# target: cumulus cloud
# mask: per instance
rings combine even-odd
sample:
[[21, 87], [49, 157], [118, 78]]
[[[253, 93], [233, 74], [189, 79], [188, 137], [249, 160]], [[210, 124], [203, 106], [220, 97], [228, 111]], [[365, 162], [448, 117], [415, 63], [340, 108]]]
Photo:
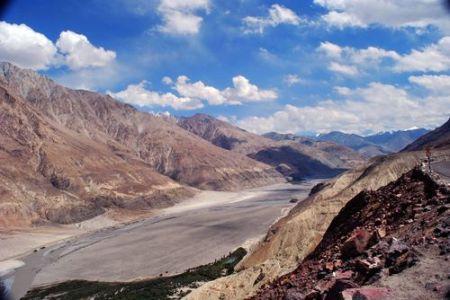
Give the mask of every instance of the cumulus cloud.
[[422, 72], [431, 71], [438, 72], [450, 70], [450, 36], [447, 36], [440, 39], [436, 44], [432, 44], [420, 50], [412, 50], [411, 53], [398, 58], [395, 70], [400, 72], [405, 71], [424, 71]]
[[436, 43], [427, 46], [422, 49], [414, 49], [409, 53], [401, 55], [395, 51], [374, 47], [370, 47], [363, 49], [358, 49], [350, 47], [344, 47], [328, 42], [322, 42], [316, 50], [326, 56], [330, 61], [328, 67], [331, 71], [351, 76], [356, 75], [362, 71], [369, 69], [378, 67], [385, 62], [394, 72], [411, 72], [415, 71], [426, 72], [441, 72], [450, 70], [450, 35], [442, 38]]
[[161, 1], [157, 9], [163, 20], [163, 24], [157, 28], [162, 32], [175, 35], [194, 35], [198, 33], [204, 19], [198, 15], [199, 12], [204, 11], [208, 12], [209, 8], [209, 0], [161, 0]]
[[403, 89], [390, 85], [378, 83], [370, 83], [367, 87], [354, 89], [340, 88], [341, 95], [343, 99], [323, 101], [311, 106], [298, 107], [291, 105], [286, 105], [283, 110], [278, 111], [267, 117], [250, 117], [239, 120], [237, 124], [243, 128], [256, 133], [263, 133], [273, 131], [285, 133], [294, 133], [304, 131], [313, 131], [321, 133], [337, 130], [354, 133], [363, 134], [390, 130], [411, 128], [415, 126], [430, 128], [440, 125], [448, 119], [448, 105], [450, 101], [450, 95], [429, 95], [424, 98], [415, 97]]
[[268, 15], [264, 17], [260, 17], [248, 16], [243, 19], [245, 33], [257, 33], [262, 34], [267, 27], [275, 27], [281, 24], [300, 25], [301, 19], [295, 12], [290, 9], [278, 4], [273, 4], [268, 11]]
[[24, 24], [10, 24], [1, 20], [0, 25], [0, 60], [10, 62], [24, 68], [28, 68], [36, 70], [45, 70], [55, 63], [57, 49], [53, 43], [44, 35], [36, 31]]
[[327, 9], [329, 11], [321, 17], [328, 25], [342, 28], [350, 26], [353, 27], [367, 27], [374, 24], [394, 28], [414, 28], [422, 30], [431, 25], [439, 28], [444, 32], [450, 32], [450, 19], [446, 10], [442, 4], [445, 1], [439, 0], [337, 0], [314, 0], [314, 3]]
[[104, 67], [109, 65], [116, 59], [116, 53], [110, 50], [106, 50], [101, 47], [96, 47], [90, 43], [86, 36], [69, 31], [63, 31], [55, 44], [44, 35], [36, 31], [24, 24], [10, 24], [6, 22], [0, 22], [0, 60], [8, 61], [16, 64], [21, 67], [37, 70], [43, 70], [63, 64], [74, 70], [91, 67]]
[[194, 99], [186, 97], [179, 97], [171, 93], [166, 93], [162, 94], [157, 92], [146, 89], [147, 81], [141, 81], [140, 83], [128, 85], [128, 87], [124, 90], [116, 93], [108, 92], [109, 95], [122, 101], [126, 103], [142, 107], [146, 106], [150, 106], [171, 107], [176, 110], [189, 110], [202, 108], [203, 106], [202, 102], [197, 99]]
[[239, 105], [243, 103], [252, 102], [269, 101], [277, 99], [278, 96], [275, 90], [269, 90], [261, 89], [257, 86], [251, 83], [248, 79], [240, 75], [233, 78], [233, 87], [229, 87], [222, 90], [207, 85], [201, 81], [193, 82], [186, 76], [179, 76], [175, 81], [168, 77], [163, 77], [163, 82], [171, 87], [178, 94], [169, 93], [163, 94], [145, 89], [145, 81], [135, 85], [130, 85], [123, 91], [109, 94], [127, 103], [142, 106], [169, 106], [175, 109], [180, 110], [198, 109], [204, 106], [204, 102], [210, 105]]
[[365, 49], [357, 49], [350, 47], [344, 47], [328, 42], [322, 42], [317, 49], [318, 52], [322, 53], [331, 60], [328, 67], [329, 70], [346, 75], [352, 76], [356, 75], [361, 71], [365, 69], [376, 67], [382, 62], [387, 59], [390, 59], [391, 61], [400, 59], [400, 55], [396, 52], [374, 47], [369, 47]]
[[425, 75], [421, 76], [411, 76], [408, 78], [409, 82], [416, 84], [423, 87], [432, 92], [438, 94], [449, 94], [450, 88], [450, 76], [448, 75]]
[[220, 105], [224, 104], [231, 105], [237, 105], [248, 102], [252, 102], [269, 101], [277, 99], [278, 96], [275, 90], [267, 89], [269, 90], [262, 89], [251, 83], [248, 79], [241, 75], [239, 75], [232, 78], [233, 87], [229, 87], [223, 90], [220, 90], [214, 87], [206, 85], [203, 82], [199, 81], [192, 83], [190, 82], [188, 77], [184, 76], [179, 76], [173, 88], [175, 90], [182, 96], [195, 98], [206, 101], [211, 105]]
[[62, 31], [56, 43], [56, 45], [64, 57], [65, 64], [75, 70], [88, 67], [105, 67], [114, 61], [116, 57], [116, 53], [110, 50], [106, 50], [101, 47], [96, 47], [91, 44], [86, 36], [70, 31]]

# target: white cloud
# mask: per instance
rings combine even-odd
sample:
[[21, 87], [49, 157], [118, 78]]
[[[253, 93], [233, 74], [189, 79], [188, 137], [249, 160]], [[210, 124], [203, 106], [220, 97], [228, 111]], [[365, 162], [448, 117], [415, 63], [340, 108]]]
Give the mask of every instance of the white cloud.
[[341, 28], [346, 26], [357, 27], [366, 27], [374, 24], [394, 28], [404, 28], [408, 27], [422, 30], [431, 25], [439, 28], [445, 32], [450, 32], [450, 19], [446, 10], [442, 4], [445, 1], [439, 0], [314, 0], [314, 3], [327, 9], [329, 12], [321, 17], [327, 24]]
[[208, 12], [209, 8], [209, 0], [162, 0], [157, 8], [163, 19], [163, 25], [159, 26], [159, 31], [176, 35], [194, 35], [198, 33], [203, 22], [203, 18], [197, 15], [199, 11], [204, 11]]
[[298, 75], [294, 74], [288, 74], [284, 76], [283, 81], [283, 82], [289, 86], [292, 86], [303, 82], [303, 81]]
[[[450, 76], [448, 75], [424, 75], [422, 76], [410, 76], [409, 79], [410, 82], [421, 86], [434, 93], [439, 94], [449, 94], [450, 92]], [[449, 102], [449, 106], [450, 108], [450, 104]]]
[[80, 34], [70, 31], [62, 31], [56, 45], [64, 57], [65, 64], [69, 66], [71, 69], [76, 70], [88, 67], [104, 67], [112, 63], [116, 57], [116, 53], [110, 50], [106, 50], [101, 47], [96, 47], [91, 44], [85, 35]]
[[331, 62], [328, 67], [328, 68], [330, 71], [346, 75], [350, 76], [354, 76], [359, 74], [358, 70], [355, 66], [347, 65], [335, 62]]
[[323, 53], [330, 61], [328, 68], [332, 71], [348, 75], [355, 75], [365, 70], [378, 67], [384, 62], [388, 63], [392, 70], [396, 72], [410, 72], [414, 71], [427, 72], [442, 72], [450, 70], [450, 35], [440, 39], [437, 43], [429, 45], [420, 50], [414, 49], [409, 53], [401, 55], [395, 51], [374, 47], [370, 47], [363, 49], [358, 49], [350, 47], [344, 47], [328, 42], [322, 42], [317, 49], [318, 53]]
[[10, 62], [24, 68], [28, 68], [36, 70], [44, 70], [50, 67], [55, 61], [57, 50], [54, 44], [44, 35], [35, 31], [31, 28], [24, 24], [10, 24], [1, 20], [0, 25], [0, 60]]
[[299, 25], [301, 21], [300, 17], [296, 13], [290, 9], [278, 4], [274, 4], [269, 8], [267, 17], [260, 17], [248, 16], [243, 19], [244, 27], [245, 25], [244, 32], [247, 33], [258, 33], [262, 34], [266, 27], [275, 27], [281, 24]]
[[258, 133], [273, 131], [285, 133], [293, 133], [304, 131], [328, 132], [334, 130], [363, 134], [373, 132], [410, 128], [414, 126], [430, 128], [440, 125], [448, 119], [448, 106], [450, 102], [450, 95], [437, 96], [429, 95], [424, 98], [420, 98], [409, 94], [404, 90], [395, 86], [378, 83], [371, 83], [366, 88], [348, 89], [340, 89], [345, 99], [323, 101], [311, 106], [299, 107], [287, 104], [284, 109], [276, 112], [268, 117], [251, 117], [239, 120], [237, 124], [241, 127], [250, 131]]
[[346, 75], [353, 76], [358, 74], [362, 71], [366, 69], [378, 67], [384, 60], [389, 59], [392, 61], [400, 59], [401, 57], [396, 51], [388, 51], [384, 49], [371, 46], [365, 49], [357, 49], [350, 47], [344, 47], [328, 42], [322, 42], [317, 49], [317, 51], [327, 56], [331, 61], [328, 67], [329, 70]]
[[422, 72], [431, 71], [438, 72], [450, 70], [450, 36], [447, 36], [440, 39], [436, 44], [432, 44], [426, 47], [421, 50], [412, 50], [410, 54], [405, 55], [399, 58], [395, 67], [395, 70], [400, 72], [409, 71], [424, 71]]
[[171, 107], [176, 110], [189, 110], [202, 108], [203, 104], [199, 100], [186, 97], [179, 97], [171, 93], [166, 93], [162, 94], [154, 91], [149, 90], [145, 88], [146, 82], [147, 81], [143, 81], [138, 84], [132, 85], [134, 84], [129, 85], [125, 90], [116, 93], [108, 92], [109, 95], [122, 101], [126, 103], [142, 107], [145, 106], [151, 106]]
[[189, 78], [185, 76], [179, 76], [173, 88], [182, 96], [186, 97], [190, 97], [207, 101], [210, 105], [219, 105], [223, 104], [227, 102], [227, 100], [220, 90], [210, 86], [205, 85], [203, 82], [199, 81], [192, 83], [189, 82]]
[[90, 43], [86, 36], [69, 31], [63, 31], [55, 44], [44, 35], [36, 31], [24, 24], [11, 24], [4, 22], [0, 22], [0, 60], [11, 62], [21, 67], [37, 70], [44, 70], [53, 67], [57, 67], [63, 64], [74, 70], [77, 70], [90, 67], [105, 67], [110, 65], [115, 59], [116, 55], [114, 51], [106, 50], [101, 47], [96, 47]]
[[110, 92], [111, 95], [127, 103], [142, 106], [170, 106], [175, 109], [182, 110], [197, 109], [203, 107], [205, 102], [211, 105], [238, 105], [247, 102], [255, 102], [275, 100], [278, 96], [274, 90], [264, 90], [251, 83], [243, 76], [240, 75], [233, 78], [233, 86], [222, 90], [216, 88], [205, 84], [201, 81], [191, 83], [187, 76], [179, 76], [175, 82], [167, 76], [163, 78], [163, 82], [171, 86], [174, 91], [176, 91], [177, 95], [171, 93], [161, 94], [157, 92], [147, 90], [145, 87], [145, 80], [138, 84], [130, 85], [123, 91], [115, 93]]
[[214, 87], [205, 85], [203, 82], [199, 81], [192, 83], [189, 82], [189, 78], [185, 76], [178, 77], [176, 83], [173, 87], [181, 96], [187, 97], [191, 97], [206, 101], [211, 105], [220, 105], [224, 104], [231, 105], [235, 105], [247, 102], [269, 101], [277, 99], [278, 96], [275, 90], [267, 90], [261, 89], [255, 85], [250, 83], [248, 79], [241, 75], [233, 77], [233, 87], [229, 87], [223, 90], [220, 90]]
[[261, 89], [255, 85], [250, 83], [248, 79], [241, 75], [232, 78], [234, 88], [226, 88], [223, 92], [224, 96], [231, 102], [254, 102], [267, 101], [274, 100], [278, 98], [277, 92], [273, 90], [265, 90]]

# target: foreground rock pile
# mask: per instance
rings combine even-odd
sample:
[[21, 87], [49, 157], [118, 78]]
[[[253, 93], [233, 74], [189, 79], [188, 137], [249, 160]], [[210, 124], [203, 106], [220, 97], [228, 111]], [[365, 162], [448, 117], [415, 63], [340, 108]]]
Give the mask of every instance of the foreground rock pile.
[[[450, 265], [448, 261], [450, 251], [449, 230], [450, 232], [449, 190], [443, 185], [439, 185], [419, 169], [414, 169], [392, 183], [374, 192], [363, 191], [349, 201], [334, 219], [319, 245], [298, 267], [295, 271], [281, 277], [270, 285], [264, 287], [253, 299], [419, 299], [421, 295], [426, 295], [427, 299], [441, 299], [449, 296], [449, 275]], [[414, 290], [400, 288], [407, 284], [402, 282], [402, 278], [408, 281], [409, 271], [420, 270], [411, 275], [419, 284], [414, 285]]]

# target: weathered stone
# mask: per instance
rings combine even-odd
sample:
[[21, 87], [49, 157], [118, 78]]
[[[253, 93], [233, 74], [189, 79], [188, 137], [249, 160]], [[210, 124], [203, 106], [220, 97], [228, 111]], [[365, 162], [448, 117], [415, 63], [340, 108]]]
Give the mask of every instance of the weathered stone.
[[369, 242], [372, 236], [368, 231], [361, 229], [360, 230], [356, 230], [354, 234], [348, 239], [344, 242], [344, 244], [341, 249], [341, 252], [344, 258], [350, 258], [355, 257], [363, 253], [367, 248], [369, 244]]
[[340, 293], [340, 299], [345, 300], [383, 300], [390, 299], [389, 297], [391, 292], [388, 288], [374, 287], [362, 287], [360, 288], [355, 288], [347, 289]]

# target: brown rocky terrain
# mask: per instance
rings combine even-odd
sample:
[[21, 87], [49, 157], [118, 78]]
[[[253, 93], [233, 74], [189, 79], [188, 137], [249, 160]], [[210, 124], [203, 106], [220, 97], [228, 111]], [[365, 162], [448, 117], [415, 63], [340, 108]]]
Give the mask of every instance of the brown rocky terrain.
[[[317, 247], [332, 221], [343, 207], [353, 198], [363, 191], [374, 191], [396, 180], [406, 173], [422, 163], [425, 156], [424, 151], [415, 151], [374, 158], [364, 166], [345, 172], [341, 176], [325, 182], [313, 189], [314, 193], [307, 199], [296, 206], [286, 217], [281, 219], [270, 228], [266, 236], [244, 260], [239, 266], [240, 272], [208, 283], [195, 290], [189, 295], [187, 299], [242, 299], [254, 295], [262, 286], [271, 282], [282, 275], [291, 272]], [[433, 150], [433, 158], [447, 163], [450, 159], [450, 153], [444, 144], [442, 147]]]
[[450, 118], [445, 124], [438, 128], [424, 135], [406, 147], [401, 151], [416, 151], [423, 150], [426, 148], [435, 149], [450, 148]]
[[254, 134], [205, 114], [197, 114], [189, 118], [180, 118], [178, 124], [183, 128], [222, 148], [235, 152], [246, 155], [254, 159], [273, 166], [281, 173], [294, 179], [325, 177], [334, 176], [342, 172], [346, 169], [352, 168], [362, 163], [365, 160], [359, 154], [349, 148], [330, 142], [320, 142], [305, 138], [302, 141], [282, 139], [284, 140], [276, 140]]
[[[417, 167], [386, 186], [374, 191], [363, 191], [350, 200], [333, 220], [318, 246], [301, 263], [296, 270], [285, 275], [263, 288], [253, 299], [356, 299], [415, 299], [441, 299], [450, 296], [450, 286], [447, 275], [449, 264], [450, 242], [448, 238], [450, 230], [450, 190], [444, 185], [440, 186], [429, 176]], [[415, 277], [409, 274], [415, 271]]]
[[93, 92], [68, 89], [30, 70], [24, 70], [7, 63], [0, 63], [0, 160], [0, 196], [1, 226], [28, 225], [43, 222], [71, 223], [89, 218], [102, 213], [108, 207], [137, 209], [168, 206], [181, 198], [192, 195], [194, 191], [192, 187], [204, 189], [230, 190], [282, 182], [282, 176], [270, 166], [215, 146], [163, 118], [140, 112], [128, 105], [119, 102], [110, 97]]

